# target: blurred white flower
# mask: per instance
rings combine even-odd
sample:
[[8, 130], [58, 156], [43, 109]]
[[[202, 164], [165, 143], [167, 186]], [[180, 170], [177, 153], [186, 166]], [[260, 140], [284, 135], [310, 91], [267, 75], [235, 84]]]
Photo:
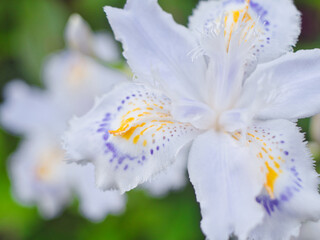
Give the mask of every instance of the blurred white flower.
[[5, 101], [1, 108], [0, 120], [4, 127], [16, 134], [22, 134], [24, 138], [18, 150], [12, 156], [9, 163], [9, 171], [13, 188], [13, 192], [19, 202], [29, 205], [37, 205], [41, 214], [46, 218], [56, 217], [65, 207], [71, 203], [74, 194], [78, 196], [80, 201], [80, 211], [84, 216], [93, 221], [103, 220], [108, 213], [120, 213], [125, 207], [126, 197], [115, 191], [109, 191], [103, 192], [96, 188], [94, 178], [94, 169], [92, 165], [81, 167], [74, 164], [66, 164], [60, 142], [60, 138], [67, 126], [68, 120], [75, 114], [80, 115], [86, 112], [93, 105], [95, 97], [111, 89], [114, 85], [128, 80], [124, 74], [103, 65], [107, 61], [112, 62], [119, 61], [119, 56], [116, 45], [110, 36], [105, 33], [93, 34], [79, 15], [72, 15], [68, 23], [66, 33], [67, 44], [69, 48], [51, 56], [47, 60], [44, 67], [43, 76], [46, 90], [30, 87], [18, 80], [13, 81], [7, 85], [4, 93]]
[[68, 176], [66, 167], [62, 160], [64, 155], [56, 139], [49, 139], [46, 133], [44, 136], [28, 134], [21, 144], [18, 150], [11, 157], [9, 165], [9, 171], [13, 189], [13, 193], [19, 202], [28, 205], [37, 204], [41, 214], [46, 218], [51, 218], [59, 214], [64, 206], [70, 203], [71, 195], [70, 187], [68, 183]]
[[120, 56], [117, 45], [112, 36], [103, 32], [100, 32], [92, 34], [90, 27], [78, 14], [73, 14], [70, 18], [66, 27], [65, 34], [65, 40], [69, 50], [72, 50], [80, 52], [85, 55], [95, 57], [100, 59], [106, 62], [115, 62], [120, 60]]
[[112, 213], [119, 213], [124, 209], [125, 203], [125, 197], [116, 192], [110, 191], [103, 192], [95, 187], [94, 178], [94, 170], [92, 165], [88, 165], [84, 167], [64, 163], [64, 153], [56, 136], [52, 136], [44, 130], [43, 133], [28, 134], [21, 144], [18, 150], [12, 155], [9, 167], [10, 177], [12, 181], [13, 193], [17, 200], [23, 204], [28, 205], [37, 205], [40, 213], [44, 218], [51, 218], [59, 215], [64, 208], [70, 204], [74, 194], [78, 196], [80, 200], [80, 211], [84, 216], [93, 221], [99, 221], [104, 219], [107, 214]]
[[318, 177], [303, 137], [295, 123], [297, 119], [312, 116], [320, 111], [320, 50], [292, 52], [292, 46], [296, 43], [300, 30], [300, 14], [290, 0], [252, 0], [201, 1], [190, 20], [189, 29], [175, 23], [172, 18], [159, 7], [156, 0], [128, 0], [124, 9], [105, 7], [106, 13], [117, 39], [122, 42], [125, 56], [136, 77], [134, 82], [121, 85], [102, 97], [86, 115], [71, 122], [71, 126], [64, 139], [70, 160], [80, 163], [91, 161], [95, 166], [98, 186], [102, 189], [118, 188], [122, 192], [132, 189], [168, 168], [175, 160], [183, 147], [192, 142], [188, 158], [188, 172], [201, 208], [203, 218], [201, 226], [208, 239], [227, 240], [231, 234], [241, 239], [285, 240], [298, 235], [301, 224], [306, 221], [320, 219], [320, 197], [317, 190]]
[[[108, 64], [120, 61], [120, 55], [116, 44], [111, 35], [107, 33], [103, 33], [93, 34], [88, 25], [79, 15], [75, 14], [70, 17], [67, 25], [65, 35], [68, 48], [58, 53], [50, 55], [44, 65], [43, 72], [43, 77], [46, 89], [58, 105], [62, 105], [64, 110], [69, 114], [69, 118], [73, 115], [83, 115], [93, 104], [96, 96], [99, 96], [110, 90], [116, 84], [129, 80], [117, 70], [104, 66]], [[100, 46], [95, 50], [92, 48]]]

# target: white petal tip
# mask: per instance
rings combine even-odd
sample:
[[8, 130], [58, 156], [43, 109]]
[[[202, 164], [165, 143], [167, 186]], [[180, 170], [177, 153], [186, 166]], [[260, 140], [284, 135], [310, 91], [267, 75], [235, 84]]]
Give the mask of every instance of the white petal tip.
[[103, 9], [106, 14], [107, 16], [109, 12], [109, 11], [115, 8], [109, 6], [105, 6], [104, 8], [103, 6]]

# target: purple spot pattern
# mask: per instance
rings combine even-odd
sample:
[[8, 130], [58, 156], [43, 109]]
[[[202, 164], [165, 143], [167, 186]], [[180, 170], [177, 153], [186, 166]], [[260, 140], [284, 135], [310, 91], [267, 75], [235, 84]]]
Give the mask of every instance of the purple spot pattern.
[[[250, 1], [250, 8], [258, 15], [260, 20], [265, 26], [269, 26], [270, 24], [270, 22], [266, 20], [266, 16], [268, 15], [268, 11], [263, 8], [262, 6], [257, 3], [253, 2], [255, 1]], [[226, 6], [230, 4], [230, 3], [243, 4], [245, 3], [245, 0], [228, 0], [223, 3], [223, 6]]]
[[279, 207], [280, 203], [278, 199], [271, 199], [269, 195], [261, 195], [257, 197], [256, 196], [256, 201], [263, 206], [268, 214], [269, 215], [277, 209], [279, 209]]
[[[98, 122], [98, 126], [97, 133], [102, 134], [102, 138], [105, 146], [104, 154], [110, 154], [110, 158], [109, 160], [110, 164], [114, 164], [115, 166], [115, 170], [119, 169], [125, 162], [130, 162], [134, 161], [138, 159], [137, 157], [133, 157], [128, 154], [124, 154], [118, 151], [115, 145], [112, 143], [108, 141], [110, 136], [109, 132], [110, 128], [110, 123], [113, 119], [113, 117], [111, 113], [106, 113], [101, 122]], [[125, 172], [129, 168], [129, 164], [128, 163], [122, 168]], [[146, 160], [144, 155], [142, 158], [145, 160]]]
[[[270, 27], [272, 28], [276, 28], [276, 24], [271, 26], [271, 23], [269, 19], [268, 21], [268, 11], [265, 9], [259, 4], [253, 1], [250, 1], [250, 9], [254, 11], [263, 27], [265, 31], [260, 38], [258, 42], [263, 43], [258, 46], [253, 46], [254, 53], [253, 51], [252, 55], [257, 57], [265, 51], [266, 44], [267, 45], [269, 45], [271, 40], [271, 36], [274, 35], [274, 31], [272, 34], [270, 31]], [[216, 12], [212, 12], [204, 24], [204, 28], [205, 32], [210, 33], [211, 27], [213, 22], [215, 22], [221, 13], [221, 10], [222, 10], [228, 5], [233, 3], [238, 4], [244, 4], [246, 0], [227, 0], [229, 1], [224, 1], [222, 5], [222, 9], [220, 9], [216, 10]], [[250, 64], [255, 64], [253, 63], [247, 63]]]
[[[295, 160], [290, 154], [289, 150], [283, 148], [288, 147], [285, 145], [286, 141], [282, 139], [284, 135], [282, 133], [278, 134], [271, 133], [271, 130], [268, 128], [265, 129], [261, 127], [254, 127], [253, 129], [256, 136], [263, 138], [265, 142], [267, 142], [272, 145], [274, 150], [277, 150], [282, 153], [282, 155], [285, 160], [285, 164], [281, 166], [282, 170], [290, 173], [290, 182], [287, 187], [285, 187], [275, 199], [271, 198], [266, 192], [256, 197], [256, 201], [263, 206], [269, 216], [271, 216], [273, 212], [277, 210], [281, 211], [281, 206], [290, 200], [296, 194], [303, 188], [302, 184], [302, 180], [299, 174], [294, 165]], [[281, 174], [279, 177], [281, 178]]]
[[[147, 151], [143, 151], [139, 156], [132, 156], [128, 154], [120, 152], [114, 143], [110, 141], [110, 136], [109, 132], [110, 128], [110, 124], [116, 117], [118, 115], [125, 113], [125, 105], [130, 104], [134, 104], [135, 101], [144, 101], [145, 99], [149, 100], [153, 98], [154, 100], [158, 97], [153, 93], [149, 93], [144, 89], [140, 89], [142, 90], [137, 90], [129, 95], [127, 95], [122, 99], [120, 99], [119, 103], [115, 109], [114, 113], [109, 112], [104, 115], [101, 121], [97, 122], [98, 127], [96, 132], [101, 135], [104, 145], [105, 150], [104, 151], [105, 155], [110, 155], [109, 163], [114, 165], [115, 170], [121, 169], [126, 171], [134, 166], [132, 165], [137, 163], [142, 166], [148, 159], [147, 155], [154, 155], [154, 150], [152, 149], [149, 150], [149, 154]], [[170, 100], [168, 98], [164, 98], [161, 105], [170, 103]], [[159, 147], [156, 148], [159, 150]]]
[[[142, 88], [138, 90], [134, 90], [129, 94], [119, 99], [118, 104], [115, 105], [114, 109], [104, 115], [100, 121], [96, 122], [97, 126], [96, 131], [101, 137], [103, 141], [104, 153], [110, 158], [107, 160], [113, 166], [115, 170], [121, 171], [119, 170], [128, 171], [133, 169], [138, 165], [143, 166], [152, 157], [160, 154], [161, 150], [165, 148], [165, 143], [169, 142], [171, 137], [178, 137], [189, 132], [189, 131], [193, 132], [194, 129], [181, 124], [177, 124], [162, 126], [162, 128], [157, 128], [157, 134], [152, 134], [152, 140], [148, 139], [148, 145], [141, 149], [142, 150], [138, 153], [131, 154], [126, 151], [119, 150], [119, 148], [115, 142], [113, 136], [109, 133], [111, 123], [117, 119], [119, 119], [119, 116], [123, 116], [128, 113], [129, 110], [135, 108], [141, 108], [143, 112], [143, 106], [148, 107], [160, 106], [164, 107], [171, 104], [171, 100], [162, 95], [159, 97], [155, 92], [149, 92], [145, 89]], [[143, 134], [148, 135], [148, 131]], [[141, 144], [144, 142], [140, 139]], [[133, 140], [130, 138], [129, 142]], [[153, 123], [149, 124], [153, 126]], [[148, 137], [151, 137], [150, 133]]]

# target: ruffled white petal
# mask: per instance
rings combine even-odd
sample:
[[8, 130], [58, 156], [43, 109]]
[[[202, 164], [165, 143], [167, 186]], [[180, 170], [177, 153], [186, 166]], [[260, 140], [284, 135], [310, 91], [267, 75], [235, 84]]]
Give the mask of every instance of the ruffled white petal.
[[178, 154], [172, 165], [172, 166], [154, 177], [154, 178], [147, 182], [142, 185], [142, 188], [146, 189], [151, 195], [156, 196], [165, 196], [169, 191], [182, 189], [186, 185], [187, 179], [186, 173], [188, 156], [190, 148], [190, 144], [188, 144], [182, 148]]
[[217, 19], [223, 14], [223, 10], [221, 9], [222, 1], [215, 1], [211, 0], [213, 1], [200, 1], [196, 8], [194, 9], [192, 14], [189, 18], [189, 22], [188, 25], [190, 30], [200, 33], [203, 32], [203, 29], [208, 21], [210, 19], [214, 20], [216, 17]]
[[123, 192], [131, 189], [144, 182], [154, 175], [158, 173], [171, 164], [178, 151], [196, 135], [198, 131], [188, 123], [181, 123], [174, 120], [170, 114], [171, 102], [161, 91], [154, 90], [140, 85], [132, 84], [125, 84], [118, 87], [98, 101], [95, 106], [91, 111], [81, 118], [71, 121], [71, 128], [65, 135], [64, 140], [65, 146], [70, 160], [81, 162], [86, 161], [92, 161], [96, 167], [96, 181], [98, 186], [102, 189], [118, 188]]
[[320, 217], [320, 197], [318, 193], [318, 176], [314, 168], [312, 160], [303, 140], [303, 134], [300, 133], [295, 124], [286, 120], [274, 120], [270, 121], [255, 122], [252, 127], [248, 128], [247, 135], [247, 144], [256, 157], [256, 161], [263, 163], [261, 170], [257, 169], [260, 173], [265, 176], [264, 188], [261, 193], [257, 196], [256, 201], [263, 206], [265, 213], [264, 221], [253, 230], [250, 235], [250, 239], [259, 240], [285, 240], [298, 235], [301, 223], [312, 220], [318, 220]]
[[210, 130], [195, 139], [190, 152], [188, 168], [190, 179], [195, 189], [197, 200], [199, 201], [203, 218], [201, 224], [202, 229], [208, 239], [213, 240], [217, 239], [222, 240], [227, 240], [231, 234], [235, 234], [241, 239], [246, 239], [250, 230], [252, 230], [263, 219], [263, 210], [256, 201], [255, 198], [262, 189], [263, 179], [259, 174], [260, 163], [253, 156], [247, 147], [241, 145], [234, 139], [230, 136], [224, 133], [218, 133]]
[[[227, 28], [226, 33], [233, 32], [234, 25], [232, 23], [239, 16], [237, 11], [243, 12], [245, 3], [250, 5], [247, 11], [250, 17], [250, 21], [253, 20], [259, 42], [254, 46], [257, 51], [254, 53], [258, 58], [260, 62], [270, 61], [289, 51], [291, 51], [297, 40], [300, 33], [300, 14], [291, 0], [272, 0], [268, 1], [260, 0], [251, 1], [245, 0], [225, 0], [221, 1], [201, 1], [199, 5], [189, 20], [189, 28], [197, 32], [203, 32], [203, 30], [220, 21], [224, 21]], [[227, 16], [227, 20], [222, 18]], [[232, 18], [231, 22], [228, 20]]]
[[256, 11], [260, 19], [259, 20], [264, 22], [265, 29], [267, 30], [266, 35], [266, 40], [263, 47], [261, 46], [262, 52], [260, 56], [260, 61], [263, 62], [269, 61], [275, 59], [285, 53], [292, 51], [292, 47], [295, 46], [301, 31], [301, 13], [297, 9], [294, 4], [292, 0], [272, 0], [268, 1], [260, 0], [251, 1], [251, 8]]
[[320, 112], [320, 50], [311, 50], [299, 51], [295, 53], [289, 53], [282, 57], [272, 62], [266, 64], [260, 65], [247, 81], [244, 87], [242, 96], [236, 105], [244, 108], [251, 106], [252, 110], [255, 114], [257, 118], [264, 119], [275, 119], [279, 118], [292, 119], [302, 118], [311, 116]]
[[69, 114], [69, 119], [74, 114], [82, 115], [86, 112], [93, 106], [95, 97], [100, 96], [111, 90], [115, 84], [118, 84], [122, 82], [128, 81], [126, 76], [121, 72], [105, 67], [93, 59], [75, 51], [62, 51], [62, 52], [55, 54], [48, 58], [44, 66], [43, 76], [46, 85], [49, 91], [52, 96], [62, 109]]
[[65, 126], [64, 123], [59, 124], [55, 124], [58, 116], [54, 103], [46, 93], [46, 92], [40, 89], [30, 87], [21, 80], [14, 80], [6, 85], [4, 92], [5, 101], [0, 108], [0, 123], [7, 129], [16, 134], [30, 133], [36, 131], [40, 131], [45, 128], [52, 132], [58, 131]]
[[151, 84], [155, 84], [155, 82], [165, 90], [170, 97], [181, 95], [187, 98], [200, 99], [204, 98], [201, 86], [203, 84], [205, 63], [203, 58], [192, 61], [191, 56], [187, 55], [196, 47], [196, 42], [189, 30], [182, 26], [175, 23], [171, 15], [164, 12], [158, 5], [156, 0], [146, 0], [142, 2], [139, 0], [129, 0], [123, 10], [109, 7], [104, 7], [108, 18], [117, 39], [123, 43], [124, 55], [133, 71], [138, 77], [138, 81], [146, 81]]
[[118, 192], [116, 191], [102, 191], [95, 186], [94, 167], [93, 165], [89, 164], [85, 166], [80, 166], [75, 164], [71, 164], [67, 166], [67, 167], [72, 187], [79, 198], [80, 202], [80, 211], [84, 216], [92, 221], [101, 221], [109, 214], [119, 214], [124, 210], [126, 201], [126, 197]]

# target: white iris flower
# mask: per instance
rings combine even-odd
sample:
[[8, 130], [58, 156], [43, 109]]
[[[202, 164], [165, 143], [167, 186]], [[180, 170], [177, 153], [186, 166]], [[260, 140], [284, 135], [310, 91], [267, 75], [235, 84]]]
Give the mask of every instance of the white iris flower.
[[128, 0], [124, 9], [104, 8], [117, 39], [122, 42], [125, 56], [136, 77], [132, 83], [122, 84], [97, 101], [93, 109], [84, 116], [71, 121], [71, 127], [63, 139], [70, 160], [80, 163], [91, 161], [95, 165], [97, 185], [102, 189], [117, 188], [123, 193], [146, 181], [171, 166], [182, 149], [191, 147], [188, 156], [188, 172], [201, 208], [202, 216], [201, 227], [208, 239], [223, 240], [234, 234], [240, 239], [288, 239], [292, 236], [298, 236], [301, 222], [320, 219], [320, 197], [317, 190], [318, 176], [314, 169], [312, 160], [304, 142], [304, 138], [296, 125], [297, 119], [311, 116], [320, 112], [320, 50], [291, 52], [300, 32], [300, 15], [291, 0], [245, 0], [203, 1], [190, 18], [189, 29], [175, 23], [173, 19], [159, 7], [156, 0]]

